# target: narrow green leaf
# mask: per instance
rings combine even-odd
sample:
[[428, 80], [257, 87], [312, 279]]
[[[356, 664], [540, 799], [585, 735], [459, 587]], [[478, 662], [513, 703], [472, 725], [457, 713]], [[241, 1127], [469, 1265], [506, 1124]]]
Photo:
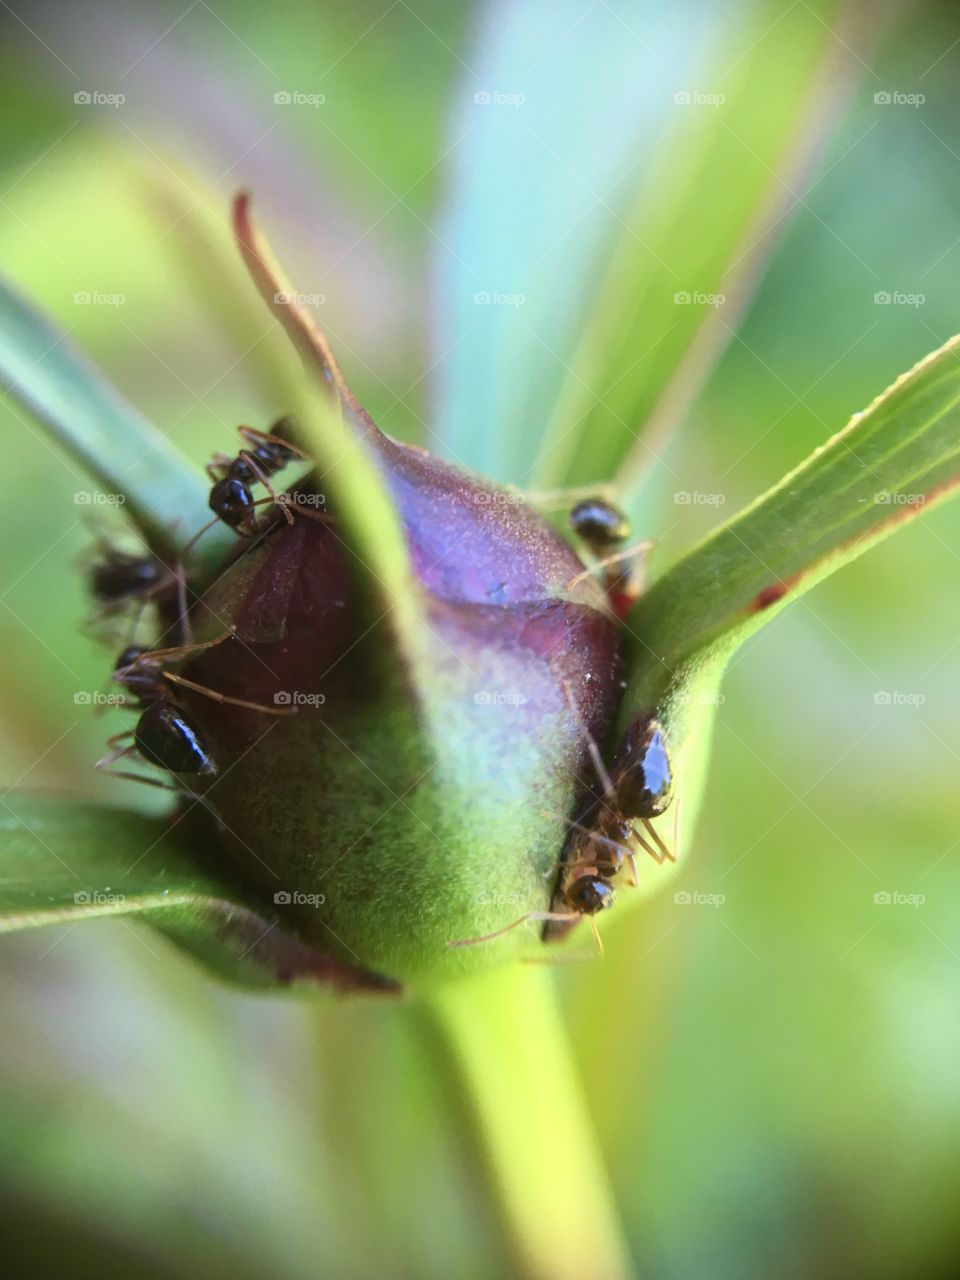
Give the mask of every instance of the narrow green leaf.
[[[693, 84], [682, 84], [663, 142], [651, 151], [588, 310], [544, 435], [534, 484], [545, 487], [607, 477], [629, 460], [620, 477], [621, 499], [630, 507], [637, 487], [671, 431], [675, 429], [733, 334], [764, 263], [802, 200], [801, 190], [812, 153], [826, 142], [840, 113], [839, 97], [861, 69], [833, 32], [850, 5], [827, 0], [786, 8], [777, 2], [730, 8], [724, 26]], [[862, 44], [863, 33], [846, 30], [846, 40]], [[586, 475], [584, 442], [590, 441]]]
[[626, 702], [629, 708], [670, 706], [679, 738], [691, 707], [710, 700], [710, 687], [737, 646], [793, 599], [897, 529], [951, 494], [960, 480], [960, 338], [956, 336], [901, 377], [843, 429], [764, 496], [722, 526], [665, 573], [639, 601], [628, 620], [634, 640], [634, 671]]
[[[176, 452], [164, 436], [121, 396], [60, 330], [50, 323], [8, 286], [0, 284], [0, 373], [7, 392], [35, 417], [79, 464], [102, 492], [123, 497], [123, 508], [157, 554], [168, 560], [176, 556], [176, 547], [211, 518], [207, 502], [209, 486], [201, 471]], [[223, 552], [226, 534], [213, 529], [201, 544], [203, 558], [215, 562]]]
[[[317, 982], [345, 988], [374, 985], [375, 975], [361, 975], [332, 961], [285, 932], [259, 908], [241, 899], [232, 887], [201, 867], [196, 845], [198, 834], [182, 822], [67, 800], [22, 796], [6, 798], [0, 806], [0, 934], [51, 924], [66, 924], [96, 917], [135, 916], [161, 931], [222, 977], [246, 986], [271, 987], [296, 981]], [[388, 991], [393, 985], [384, 980], [375, 984]]]
[[721, 350], [756, 273], [758, 257], [771, 249], [812, 144], [825, 138], [824, 113], [836, 114], [836, 92], [850, 80], [839, 60], [855, 64], [832, 29], [854, 44], [859, 36], [837, 23], [850, 7], [838, 0], [787, 7], [765, 0], [709, 7], [621, 0], [587, 9], [571, 0], [536, 0], [495, 10], [454, 123], [454, 200], [442, 238], [438, 429], [449, 457], [504, 480], [539, 488], [609, 478], [652, 415], [673, 426], [680, 415], [674, 379], [682, 367], [684, 396], [692, 394]]

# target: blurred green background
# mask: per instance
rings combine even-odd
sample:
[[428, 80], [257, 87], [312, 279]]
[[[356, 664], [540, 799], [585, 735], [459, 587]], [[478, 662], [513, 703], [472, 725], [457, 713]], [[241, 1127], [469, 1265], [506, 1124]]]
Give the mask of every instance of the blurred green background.
[[[356, 391], [385, 430], [432, 446], [471, 439], [471, 413], [501, 415], [529, 454], [551, 407], [514, 396], [516, 379], [551, 385], [540, 344], [511, 345], [509, 308], [486, 307], [472, 334], [450, 299], [472, 235], [484, 263], [507, 262], [503, 277], [474, 275], [473, 289], [530, 290], [517, 269], [538, 242], [555, 299], [550, 342], [571, 344], [608, 240], [630, 204], [617, 157], [670, 167], [672, 142], [659, 142], [681, 91], [717, 92], [744, 12], [772, 58], [790, 60], [799, 18], [845, 63], [820, 89], [817, 158], [787, 180], [789, 214], [760, 287], [708, 384], [649, 475], [641, 532], [659, 541], [652, 572], [776, 480], [904, 370], [960, 328], [960, 19], [953, 5], [839, 6], [825, 19], [803, 4], [555, 5], [545, 21], [552, 34], [513, 82], [490, 82], [513, 33], [540, 5], [322, 0], [312, 5], [63, 2], [0, 13], [0, 212], [4, 270], [86, 348], [122, 390], [198, 461], [232, 445], [237, 422], [264, 423], [275, 409], [260, 373], [263, 334], [225, 230], [229, 195], [240, 185], [254, 189], [259, 216], [301, 290], [324, 295], [317, 312]], [[575, 1051], [640, 1275], [656, 1278], [954, 1274], [960, 1147], [960, 891], [957, 823], [960, 506], [946, 504], [801, 601], [738, 653], [724, 690], [707, 801], [677, 889], [607, 923], [604, 961], [557, 970]], [[120, 1273], [216, 1277], [500, 1276], [511, 1273], [481, 1162], [415, 1008], [366, 1002], [242, 997], [214, 983], [156, 936], [123, 921], [20, 935], [0, 947], [0, 1221], [27, 1274], [102, 1274], [107, 1250]], [[75, 494], [90, 485], [5, 398], [3, 460], [7, 498], [0, 512], [0, 746], [3, 784], [156, 805], [156, 797], [92, 773], [105, 736], [126, 724], [117, 712], [96, 720], [73, 696], [105, 685], [105, 654], [79, 625], [89, 611], [77, 562], [91, 538]], [[495, 171], [489, 138], [472, 151], [470, 112], [525, 111], [557, 124], [558, 148], [540, 147], [532, 213], [516, 169], [480, 203], [468, 177]], [[501, 478], [523, 483], [526, 469], [478, 438], [473, 456]], [[616, 58], [598, 54], [591, 23], [617, 22]], [[475, 93], [526, 94], [527, 104], [475, 103]], [[923, 96], [923, 103], [875, 102], [877, 92]], [[876, 895], [921, 895], [920, 905], [876, 901]], [[575, 468], [594, 480], [588, 440]], [[722, 192], [697, 193], [707, 216]], [[722, 43], [725, 65], [703, 71]]]

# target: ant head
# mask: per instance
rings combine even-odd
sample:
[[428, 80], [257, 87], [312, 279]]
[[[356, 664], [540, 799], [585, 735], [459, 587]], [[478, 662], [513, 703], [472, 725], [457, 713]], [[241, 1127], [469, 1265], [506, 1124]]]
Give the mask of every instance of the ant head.
[[115, 661], [113, 669], [114, 673], [121, 671], [134, 665], [147, 650], [140, 646], [135, 645], [131, 645], [122, 650]]
[[227, 477], [216, 482], [212, 487], [209, 500], [210, 509], [222, 520], [239, 534], [250, 536], [256, 531], [254, 510], [255, 502], [248, 484], [244, 481], [235, 477]]
[[590, 498], [578, 503], [570, 512], [569, 523], [574, 532], [595, 551], [604, 551], [623, 542], [630, 534], [630, 524], [625, 514], [612, 504], [601, 498]]
[[672, 775], [663, 728], [657, 720], [650, 716], [639, 716], [623, 738], [614, 771], [614, 780], [619, 808], [626, 817], [652, 818], [664, 813], [672, 798]]
[[585, 869], [570, 882], [565, 892], [565, 897], [570, 908], [580, 914], [592, 915], [613, 905], [615, 890], [606, 878], [600, 875], [595, 868]]

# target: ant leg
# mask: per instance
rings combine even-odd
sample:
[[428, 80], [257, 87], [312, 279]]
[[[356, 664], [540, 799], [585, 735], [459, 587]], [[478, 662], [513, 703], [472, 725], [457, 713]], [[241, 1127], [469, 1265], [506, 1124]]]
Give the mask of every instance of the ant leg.
[[[94, 767], [99, 770], [107, 769], [110, 765], [135, 753], [136, 749], [133, 739], [134, 735], [133, 731], [128, 731], [122, 734], [113, 735], [105, 744], [110, 748], [114, 748], [108, 754], [97, 761]], [[115, 745], [127, 737], [131, 740], [128, 746], [120, 747]]]
[[192, 644], [193, 636], [189, 613], [187, 573], [185, 565], [182, 559], [178, 559], [173, 577], [175, 585], [177, 608], [177, 622], [179, 626], [180, 638], [184, 644]]
[[597, 561], [590, 567], [573, 577], [566, 585], [566, 590], [572, 590], [576, 585], [590, 577], [598, 570], [604, 569], [612, 565], [635, 559], [639, 561], [651, 550], [654, 545], [652, 541], [646, 540]]
[[645, 829], [663, 856], [660, 861], [667, 860], [671, 862], [676, 862], [676, 856], [669, 848], [662, 839], [649, 818], [642, 818], [641, 821]]
[[[187, 556], [202, 536], [221, 522], [219, 516], [215, 516], [192, 535], [181, 551], [181, 560], [185, 561]], [[274, 503], [274, 498], [269, 497], [264, 499], [259, 499], [252, 503], [254, 507]], [[185, 598], [184, 596], [183, 607], [185, 611]]]
[[680, 847], [680, 826], [679, 822], [680, 810], [680, 797], [677, 796], [674, 806], [674, 819], [673, 846], [678, 860], [681, 852]]
[[131, 619], [127, 634], [127, 646], [131, 645], [140, 623], [142, 621], [149, 599], [145, 596], [137, 601], [137, 607], [134, 612]]
[[[603, 835], [591, 828], [574, 820], [564, 818], [563, 821], [572, 829], [578, 831], [587, 836], [597, 843], [617, 851], [628, 864], [630, 868], [632, 886], [635, 887], [639, 884], [635, 854], [628, 846]], [[558, 816], [542, 810], [541, 815], [545, 817], [554, 817]], [[545, 873], [545, 878], [554, 873], [552, 869]], [[566, 864], [562, 861], [556, 865], [558, 869]]]
[[242, 439], [255, 446], [265, 442], [280, 445], [292, 451], [305, 460], [311, 460], [310, 455], [301, 448], [290, 441], [281, 437], [246, 426], [239, 426], [238, 431]]
[[615, 794], [616, 789], [609, 773], [604, 763], [596, 741], [583, 720], [576, 705], [568, 682], [564, 679], [562, 683], [568, 708], [576, 721], [586, 741], [591, 759], [601, 784], [604, 788], [604, 800], [611, 799]]
[[181, 559], [185, 561], [188, 554], [204, 534], [217, 525], [220, 521], [220, 516], [215, 516], [199, 529], [187, 542], [181, 550]]
[[[293, 511], [328, 524], [331, 518], [326, 512], [315, 511], [305, 504], [294, 504], [289, 501], [287, 494], [277, 492], [267, 474], [258, 463], [254, 456], [246, 450], [241, 450], [240, 457], [247, 461], [259, 480], [266, 488], [270, 496], [269, 500], [282, 509], [288, 524], [293, 524]], [[277, 437], [263, 436], [267, 440], [276, 441]]]
[[447, 946], [451, 948], [460, 948], [489, 942], [509, 932], [523, 924], [530, 921], [545, 922], [551, 921], [566, 922], [578, 918], [577, 913], [567, 912], [552, 912], [532, 911], [526, 913], [502, 928], [491, 933], [467, 939], [448, 941]]
[[653, 860], [658, 865], [662, 865], [666, 859], [662, 851], [652, 844], [634, 827], [631, 834], [638, 844]]
[[288, 523], [293, 525], [294, 519], [286, 504], [282, 501], [280, 495], [272, 484], [269, 476], [258, 463], [253, 454], [247, 450], [242, 450], [238, 453], [238, 458], [242, 458], [250, 467], [259, 482], [263, 484], [275, 505], [280, 506]]
[[[282, 506], [287, 510], [295, 512], [299, 515], [307, 517], [329, 525], [335, 518], [327, 512], [315, 509], [306, 503], [299, 501], [294, 501], [295, 495], [287, 492], [279, 495], [278, 504]], [[305, 497], [310, 495], [302, 495]]]
[[131, 780], [173, 792], [178, 792], [179, 788], [172, 784], [131, 772], [105, 768], [100, 771], [106, 776], [126, 780]]
[[236, 636], [236, 628], [230, 628], [221, 635], [213, 640], [145, 651], [130, 667], [119, 669], [124, 672], [144, 663], [154, 664], [157, 659], [169, 659], [173, 661], [179, 661], [182, 656], [189, 653], [199, 652], [216, 646]]
[[222, 704], [227, 704], [271, 715], [282, 716], [294, 715], [298, 713], [299, 708], [290, 706], [278, 706], [270, 707], [257, 703], [223, 694], [175, 673], [164, 671], [161, 675], [167, 680], [208, 697]]

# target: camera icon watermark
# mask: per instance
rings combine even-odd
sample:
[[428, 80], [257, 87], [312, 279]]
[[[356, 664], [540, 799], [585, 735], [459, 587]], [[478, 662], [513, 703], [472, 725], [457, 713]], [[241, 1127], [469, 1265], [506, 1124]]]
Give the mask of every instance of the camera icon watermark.
[[873, 94], [873, 101], [875, 105], [883, 105], [906, 106], [917, 108], [923, 105], [926, 101], [926, 95], [918, 92], [906, 92], [899, 90], [889, 90], [885, 91], [878, 91]]
[[278, 495], [278, 505], [282, 506], [320, 509], [326, 507], [326, 494], [304, 491], [292, 490]]
[[104, 493], [97, 491], [79, 491], [73, 494], [73, 501], [75, 505], [92, 506], [111, 506], [116, 507], [123, 506], [126, 501], [125, 495], [116, 493]]
[[526, 495], [519, 492], [480, 490], [470, 496], [470, 500], [478, 506], [511, 507], [525, 505], [527, 501]]
[[674, 293], [673, 300], [675, 305], [691, 305], [710, 306], [716, 309], [724, 305], [727, 297], [721, 293], [714, 293], [701, 291], [679, 290]]
[[722, 93], [713, 93], [696, 90], [676, 91], [673, 95], [673, 101], [676, 105], [693, 106], [704, 106], [717, 107], [726, 102], [726, 95]]
[[925, 493], [906, 493], [898, 491], [881, 490], [874, 494], [873, 501], [875, 505], [907, 506], [922, 506], [926, 503], [927, 497]]
[[673, 496], [674, 505], [711, 506], [718, 507], [724, 505], [726, 501], [726, 495], [721, 493], [708, 493], [697, 491], [676, 491]]
[[319, 707], [325, 705], [326, 699], [325, 694], [310, 692], [281, 690], [274, 693], [273, 698], [274, 705], [280, 707]]
[[75, 105], [82, 105], [106, 106], [116, 109], [125, 104], [126, 96], [122, 93], [93, 90], [91, 91], [76, 91], [73, 95], [73, 101]]
[[476, 705], [483, 706], [512, 706], [517, 707], [525, 705], [528, 700], [526, 696], [517, 691], [491, 691], [483, 690], [474, 694], [473, 700]]
[[323, 906], [326, 901], [325, 895], [318, 893], [305, 893], [298, 890], [281, 890], [274, 893], [273, 900], [275, 905], [310, 906], [316, 908]]
[[873, 896], [874, 905], [902, 905], [916, 907], [922, 906], [926, 901], [926, 896], [921, 893], [907, 893], [900, 891], [878, 891]]
[[501, 106], [518, 107], [525, 104], [526, 98], [524, 94], [515, 92], [505, 92], [497, 90], [482, 90], [473, 94], [473, 101], [475, 105], [484, 106]]
[[74, 893], [73, 898], [74, 904], [78, 906], [119, 906], [124, 904], [126, 898], [124, 894], [106, 890], [81, 890]]
[[482, 290], [474, 293], [473, 300], [475, 305], [519, 307], [525, 304], [527, 295], [520, 293]]
[[308, 293], [293, 291], [278, 291], [273, 294], [274, 303], [278, 305], [289, 305], [307, 307], [318, 307], [324, 305], [326, 301], [326, 295], [319, 293]]
[[925, 294], [917, 292], [909, 292], [898, 290], [880, 290], [873, 293], [873, 305], [892, 306], [905, 306], [917, 309], [926, 304], [927, 298]]
[[80, 690], [73, 694], [74, 705], [83, 706], [117, 707], [126, 705], [125, 695], [121, 693], [107, 693], [98, 690], [92, 691]]
[[119, 307], [126, 303], [126, 295], [120, 293], [82, 290], [74, 293], [73, 300], [75, 305], [90, 306], [108, 306]]
[[325, 104], [327, 100], [324, 93], [311, 93], [295, 90], [291, 91], [283, 90], [274, 93], [273, 98], [274, 105], [284, 105], [305, 106], [316, 108]]

